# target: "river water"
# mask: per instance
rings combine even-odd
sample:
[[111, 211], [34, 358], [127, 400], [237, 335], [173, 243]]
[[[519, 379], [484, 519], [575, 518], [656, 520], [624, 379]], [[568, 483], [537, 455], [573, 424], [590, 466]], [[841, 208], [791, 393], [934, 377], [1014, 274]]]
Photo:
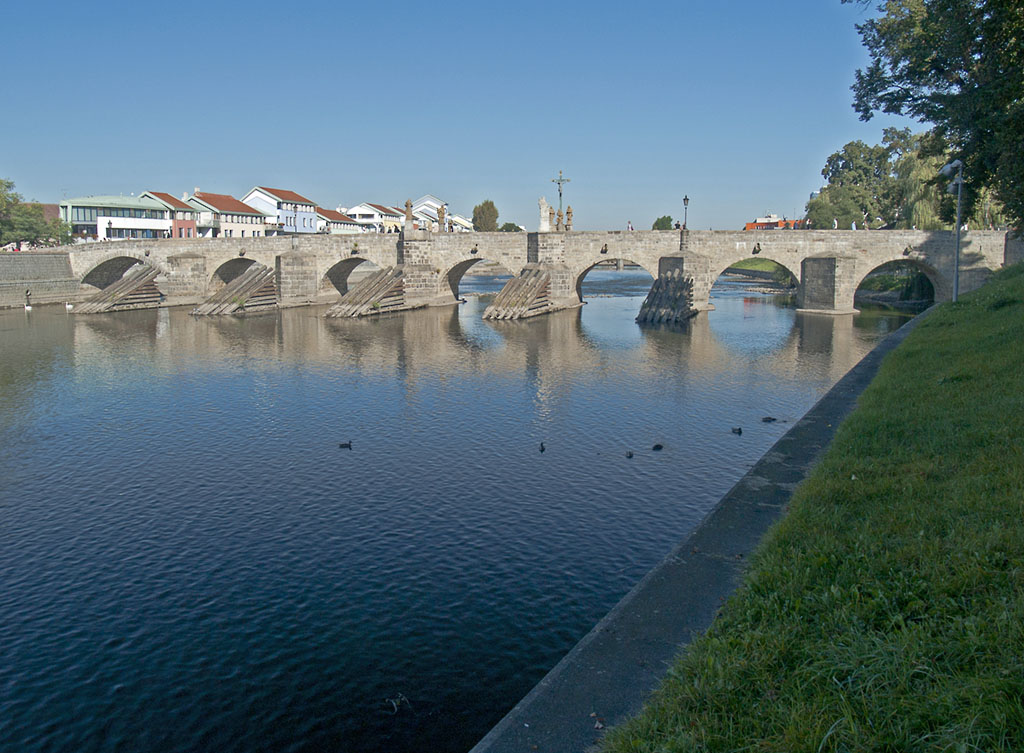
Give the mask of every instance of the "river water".
[[466, 751], [706, 514], [723, 493], [840, 377], [904, 317], [878, 314], [834, 318], [801, 315], [728, 279], [715, 286], [713, 310], [680, 329], [639, 328], [633, 321], [651, 278], [628, 270], [592, 272], [585, 283], [586, 307], [524, 322], [483, 323], [479, 316], [500, 279], [465, 277], [466, 304], [359, 321], [324, 320], [322, 306], [247, 318], [192, 318], [184, 308], [74, 317], [58, 307], [0, 311], [0, 750], [6, 751]]

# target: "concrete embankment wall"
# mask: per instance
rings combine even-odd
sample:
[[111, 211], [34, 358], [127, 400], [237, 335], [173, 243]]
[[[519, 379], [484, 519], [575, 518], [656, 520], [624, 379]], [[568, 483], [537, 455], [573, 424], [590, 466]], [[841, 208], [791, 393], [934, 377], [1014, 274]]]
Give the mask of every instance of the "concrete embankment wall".
[[33, 304], [53, 303], [78, 300], [80, 286], [72, 271], [68, 254], [56, 252], [12, 252], [0, 254], [0, 308], [23, 306], [26, 301], [26, 290], [31, 291], [31, 300]]

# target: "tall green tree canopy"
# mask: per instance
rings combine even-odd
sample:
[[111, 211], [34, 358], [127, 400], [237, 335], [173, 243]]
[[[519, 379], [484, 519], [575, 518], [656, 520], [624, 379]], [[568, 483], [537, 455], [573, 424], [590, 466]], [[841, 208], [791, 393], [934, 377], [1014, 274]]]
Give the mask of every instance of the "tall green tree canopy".
[[499, 229], [499, 231], [504, 232], [519, 232], [523, 229], [517, 224], [512, 222], [505, 222]]
[[474, 230], [480, 232], [492, 232], [497, 231], [498, 210], [492, 200], [487, 199], [474, 207], [472, 219]]
[[40, 204], [24, 202], [23, 198], [14, 190], [15, 186], [13, 181], [0, 178], [0, 246], [12, 243], [27, 243], [37, 245], [53, 245], [70, 242], [70, 227], [59, 220], [47, 221], [44, 216], [43, 208]]
[[[828, 183], [807, 205], [807, 218], [812, 228], [825, 229], [833, 227], [848, 229], [854, 221], [858, 227], [934, 230], [951, 228], [955, 212], [955, 199], [944, 191], [946, 180], [939, 177], [940, 166], [950, 158], [935, 141], [935, 133], [912, 134], [909, 129], [886, 128], [882, 145], [869, 146], [860, 141], [851, 142], [829, 157], [822, 172]], [[979, 227], [999, 226], [1005, 222], [1002, 205], [992, 197], [990, 189], [979, 190], [975, 211], [963, 214], [968, 222]]]
[[652, 226], [652, 230], [668, 230], [672, 229], [672, 223], [673, 221], [671, 216], [662, 216], [655, 220]]
[[[1024, 5], [1020, 0], [886, 0], [877, 5], [877, 16], [856, 26], [870, 55], [870, 65], [855, 73], [854, 106], [864, 121], [879, 112], [907, 115], [934, 125], [935, 144], [949, 144], [953, 155], [965, 163], [964, 199], [968, 215], [981, 197], [983, 187], [991, 185], [1013, 223], [1024, 227]], [[841, 0], [869, 5], [873, 0]]]

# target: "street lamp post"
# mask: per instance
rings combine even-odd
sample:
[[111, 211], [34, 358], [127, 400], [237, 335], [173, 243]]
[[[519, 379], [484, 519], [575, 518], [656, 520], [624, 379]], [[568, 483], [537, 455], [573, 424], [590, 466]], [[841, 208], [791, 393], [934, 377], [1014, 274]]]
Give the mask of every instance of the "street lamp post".
[[957, 197], [956, 220], [956, 235], [954, 259], [953, 289], [952, 296], [953, 303], [958, 301], [959, 279], [959, 263], [961, 239], [961, 207], [963, 176], [963, 164], [961, 160], [957, 159], [942, 167], [939, 173], [946, 177], [952, 176], [955, 170], [956, 176], [946, 189], [951, 194], [955, 184]]
[[683, 201], [684, 207], [684, 216], [683, 229], [686, 230], [687, 228], [688, 208], [689, 200], [688, 195], [684, 195]]
[[112, 220], [108, 220], [107, 227], [107, 240], [111, 240], [112, 238]]

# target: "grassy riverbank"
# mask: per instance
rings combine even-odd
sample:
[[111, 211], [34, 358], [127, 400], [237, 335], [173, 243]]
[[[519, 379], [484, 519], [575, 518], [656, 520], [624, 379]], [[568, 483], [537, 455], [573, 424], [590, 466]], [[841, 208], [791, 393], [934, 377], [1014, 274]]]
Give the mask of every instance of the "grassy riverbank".
[[770, 532], [752, 560], [746, 584], [728, 602], [708, 632], [689, 646], [640, 717], [610, 733], [604, 751], [1024, 751], [1024, 266], [1000, 272], [988, 286], [932, 313], [888, 359], [810, 478], [797, 490], [786, 518]]

